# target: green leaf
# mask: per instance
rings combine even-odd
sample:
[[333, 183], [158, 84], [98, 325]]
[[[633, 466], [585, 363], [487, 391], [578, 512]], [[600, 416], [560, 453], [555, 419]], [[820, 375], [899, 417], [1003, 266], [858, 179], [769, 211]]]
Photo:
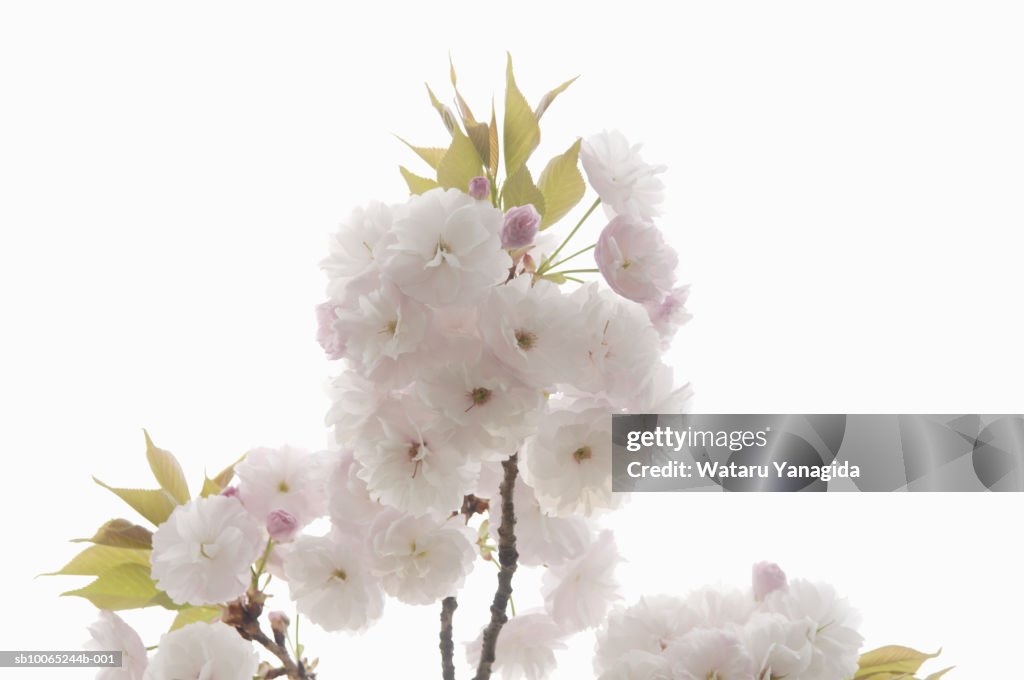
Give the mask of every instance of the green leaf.
[[511, 55], [508, 54], [506, 80], [506, 95], [504, 119], [504, 140], [506, 176], [511, 177], [523, 166], [540, 141], [540, 131], [537, 119], [525, 98], [518, 88], [514, 78]]
[[456, 121], [454, 115], [449, 108], [439, 100], [437, 98], [429, 86], [430, 85], [426, 85], [431, 103], [440, 116], [447, 130], [452, 134], [456, 126]]
[[497, 177], [499, 162], [499, 140], [494, 105], [492, 99], [492, 112], [491, 121], [489, 127], [489, 153], [488, 158], [490, 175], [492, 180]]
[[447, 149], [437, 147], [419, 147], [415, 146], [403, 138], [396, 136], [399, 140], [413, 151], [432, 168], [436, 170]]
[[490, 144], [489, 126], [486, 123], [464, 122], [468, 136], [472, 142], [480, 159], [485, 167], [489, 166]]
[[223, 490], [214, 480], [204, 476], [204, 481], [200, 493], [200, 497], [205, 498], [211, 496], [219, 495]]
[[469, 181], [482, 174], [481, 160], [474, 144], [460, 129], [456, 128], [453, 132], [452, 142], [438, 168], [437, 177], [438, 184], [445, 188], [453, 188], [468, 192]]
[[403, 166], [400, 166], [399, 169], [408, 186], [411, 194], [422, 194], [430, 190], [440, 186], [435, 180], [417, 175], [413, 173]]
[[508, 178], [502, 188], [502, 204], [505, 210], [513, 207], [532, 204], [539, 214], [545, 215], [545, 198], [541, 191], [534, 183], [531, 175], [527, 167], [523, 164], [515, 174]]
[[144, 432], [147, 450], [146, 454], [148, 462], [156, 480], [165, 491], [180, 504], [187, 503], [191, 498], [182, 468], [174, 456], [169, 452], [159, 448], [154, 445], [147, 431]]
[[150, 560], [150, 550], [116, 547], [105, 545], [92, 545], [81, 552], [58, 571], [43, 575], [90, 575], [97, 576], [117, 566], [124, 564], [136, 564], [148, 567]]
[[201, 622], [211, 622], [218, 618], [221, 614], [221, 609], [214, 607], [204, 607], [187, 605], [179, 610], [169, 630], [171, 632], [192, 623]]
[[152, 531], [124, 519], [115, 519], [107, 522], [99, 528], [92, 538], [73, 539], [72, 542], [91, 542], [96, 544], [115, 547], [148, 549], [152, 547]]
[[124, 564], [106, 571], [88, 585], [80, 589], [64, 592], [61, 596], [77, 596], [87, 599], [100, 609], [120, 610], [147, 607], [161, 604], [167, 600], [166, 595], [158, 590], [151, 577], [148, 565], [132, 564]]
[[157, 526], [165, 522], [177, 505], [173, 498], [166, 492], [161, 489], [154, 490], [140, 489], [114, 488], [93, 477], [94, 481], [99, 485], [109, 490], [118, 496], [145, 518]]
[[535, 114], [537, 120], [539, 121], [544, 113], [557, 96], [566, 90], [579, 76], [576, 76], [566, 81], [543, 96], [537, 107]]
[[541, 174], [538, 183], [538, 187], [543, 195], [546, 209], [540, 227], [541, 231], [554, 224], [568, 213], [583, 197], [586, 186], [578, 167], [578, 158], [581, 140], [577, 139], [575, 143], [564, 153], [551, 159]]
[[226, 488], [231, 482], [234, 475], [235, 467], [245, 459], [246, 455], [244, 453], [240, 458], [230, 465], [225, 468], [213, 478], [213, 481], [222, 489]]
[[947, 673], [955, 668], [951, 666], [931, 674], [926, 677], [925, 680], [938, 680]]
[[857, 679], [873, 677], [877, 674], [888, 673], [898, 674], [903, 673], [912, 674], [918, 671], [925, 661], [938, 656], [941, 651], [933, 654], [928, 654], [906, 647], [894, 645], [889, 645], [866, 653], [861, 656], [859, 662], [859, 669], [853, 677]]

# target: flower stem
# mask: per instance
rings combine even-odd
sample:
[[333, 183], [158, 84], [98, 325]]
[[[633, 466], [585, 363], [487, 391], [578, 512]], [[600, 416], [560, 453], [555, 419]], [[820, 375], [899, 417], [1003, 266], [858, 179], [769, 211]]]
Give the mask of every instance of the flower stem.
[[596, 243], [579, 250], [572, 254], [553, 263], [548, 265], [546, 269], [550, 270], [576, 257], [577, 256], [596, 248]]
[[574, 273], [595, 273], [601, 271], [596, 268], [587, 268], [585, 269], [575, 269], [565, 270], [558, 272], [554, 272], [554, 274], [560, 274], [562, 275]]
[[[274, 543], [272, 538], [268, 538], [268, 541], [260, 559], [257, 564], [257, 568], [253, 572], [251, 584], [252, 589], [256, 590], [260, 590], [258, 586], [258, 582], [263, 573], [268, 559]], [[269, 579], [267, 583], [269, 584]]]
[[569, 233], [563, 241], [553, 253], [542, 264], [537, 274], [541, 274], [550, 269], [549, 263], [554, 262], [556, 257], [568, 243], [595, 209], [600, 205], [601, 199], [597, 198], [575, 226]]

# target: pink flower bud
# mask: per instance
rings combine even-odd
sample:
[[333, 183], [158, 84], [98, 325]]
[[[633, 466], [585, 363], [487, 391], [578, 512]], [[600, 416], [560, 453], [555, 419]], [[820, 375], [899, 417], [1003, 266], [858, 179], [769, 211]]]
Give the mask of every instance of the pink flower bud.
[[292, 540], [298, 531], [299, 525], [295, 516], [285, 510], [279, 509], [270, 512], [267, 517], [266, 528], [272, 539], [278, 542], [287, 542]]
[[268, 614], [268, 620], [272, 629], [276, 631], [279, 630], [287, 630], [290, 623], [290, 619], [284, 612], [278, 611], [273, 611]]
[[532, 204], [514, 207], [508, 210], [505, 215], [503, 227], [501, 231], [501, 239], [502, 247], [506, 249], [522, 248], [532, 244], [538, 230], [541, 217]]
[[752, 583], [755, 600], [762, 601], [771, 593], [777, 590], [784, 590], [788, 587], [786, 575], [777, 564], [769, 562], [760, 562], [753, 565], [752, 570]]
[[482, 200], [488, 198], [490, 194], [490, 182], [487, 177], [481, 176], [473, 178], [469, 184], [468, 191], [469, 195], [476, 199]]
[[344, 355], [345, 347], [338, 331], [335, 327], [337, 305], [330, 301], [317, 305], [316, 312], [318, 326], [317, 335], [317, 340], [323, 349], [328, 358], [332, 360], [340, 359]]
[[222, 496], [239, 498], [239, 492], [236, 486], [228, 486], [219, 494]]

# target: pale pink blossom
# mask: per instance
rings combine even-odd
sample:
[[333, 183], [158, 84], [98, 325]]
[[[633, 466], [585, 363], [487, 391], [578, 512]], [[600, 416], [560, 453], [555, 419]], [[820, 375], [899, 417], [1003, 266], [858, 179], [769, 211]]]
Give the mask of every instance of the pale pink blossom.
[[430, 604], [458, 591], [472, 568], [475, 556], [471, 531], [456, 519], [442, 522], [429, 517], [416, 517], [389, 510], [378, 515], [370, 531], [370, 547], [374, 570], [388, 594], [407, 604]]
[[633, 215], [647, 220], [659, 214], [659, 206], [663, 199], [663, 184], [657, 176], [665, 170], [664, 166], [654, 166], [644, 161], [640, 155], [640, 145], [631, 145], [620, 131], [606, 131], [587, 138], [581, 145], [580, 158], [590, 183], [598, 193], [607, 213], [611, 215]]
[[[549, 677], [556, 667], [555, 652], [566, 647], [564, 642], [566, 635], [544, 611], [527, 611], [510, 618], [502, 628], [496, 644], [496, 657], [492, 669], [500, 674], [501, 680], [543, 680]], [[468, 662], [474, 668], [478, 665], [482, 646], [482, 632], [474, 642], [468, 644], [466, 649]]]
[[669, 341], [674, 335], [678, 328], [690, 320], [692, 316], [685, 306], [689, 295], [689, 285], [675, 287], [666, 293], [660, 300], [645, 303], [644, 307], [654, 327], [664, 340]]
[[507, 254], [501, 250], [499, 235], [503, 221], [502, 213], [487, 202], [476, 200], [462, 191], [435, 189], [413, 198], [393, 223], [392, 238], [382, 262], [383, 273], [407, 295], [429, 305], [465, 305], [475, 303], [484, 297], [490, 288], [501, 282], [510, 264]]
[[334, 360], [342, 358], [345, 353], [345, 346], [344, 341], [335, 325], [337, 314], [341, 307], [330, 301], [317, 305], [316, 314], [318, 327], [317, 334], [317, 341], [324, 351], [328, 359]]
[[120, 668], [102, 668], [96, 676], [96, 680], [142, 680], [148, 662], [146, 649], [138, 633], [113, 611], [100, 610], [99, 619], [88, 627], [91, 638], [84, 646], [87, 651], [119, 651], [123, 654]]
[[605, 617], [611, 605], [619, 596], [619, 588], [614, 571], [621, 560], [612, 533], [606, 529], [585, 551], [566, 563], [549, 568], [542, 579], [542, 590], [546, 609], [556, 623], [566, 632], [576, 632], [599, 625]]
[[602, 231], [598, 239], [594, 254], [599, 269], [611, 288], [624, 297], [637, 302], [648, 303], [662, 300], [675, 283], [675, 271], [678, 261], [676, 253], [665, 242], [660, 230], [652, 224], [627, 216], [620, 215], [612, 219]]

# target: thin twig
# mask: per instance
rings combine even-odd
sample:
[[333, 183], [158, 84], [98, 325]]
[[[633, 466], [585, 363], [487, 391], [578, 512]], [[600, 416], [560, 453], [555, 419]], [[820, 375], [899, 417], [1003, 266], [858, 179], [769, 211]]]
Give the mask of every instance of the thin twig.
[[453, 629], [453, 615], [458, 605], [455, 596], [448, 596], [442, 601], [440, 641], [439, 647], [442, 659], [442, 680], [455, 680]]
[[250, 639], [258, 643], [279, 659], [288, 678], [292, 680], [309, 680], [312, 676], [308, 675], [302, 663], [293, 661], [287, 649], [268, 637], [257, 625], [248, 627], [243, 636], [248, 635]]
[[518, 555], [514, 529], [516, 521], [513, 496], [518, 469], [518, 454], [514, 454], [502, 464], [504, 475], [500, 488], [501, 500], [501, 521], [498, 531], [498, 556], [500, 568], [498, 575], [498, 585], [490, 608], [491, 619], [483, 634], [481, 654], [480, 660], [474, 680], [489, 680], [496, 655], [496, 644], [503, 625], [507, 622], [506, 608], [512, 593], [512, 579], [517, 566]]

